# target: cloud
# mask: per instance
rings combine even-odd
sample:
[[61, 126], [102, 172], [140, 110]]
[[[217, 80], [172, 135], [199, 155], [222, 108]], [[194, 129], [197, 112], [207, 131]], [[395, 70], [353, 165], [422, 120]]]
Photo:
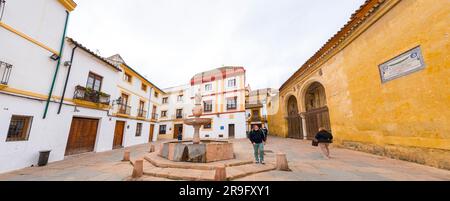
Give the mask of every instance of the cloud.
[[77, 0], [78, 6], [72, 15], [68, 34], [92, 49], [98, 49], [102, 55], [107, 56], [120, 53], [130, 65], [161, 88], [184, 84], [196, 73], [227, 65], [244, 66], [247, 70], [247, 81], [254, 89], [269, 87], [277, 88], [311, 56], [336, 32], [346, 23], [352, 13], [362, 4], [365, 0], [320, 0], [312, 1], [290, 0], [135, 0], [131, 1], [113, 0]]

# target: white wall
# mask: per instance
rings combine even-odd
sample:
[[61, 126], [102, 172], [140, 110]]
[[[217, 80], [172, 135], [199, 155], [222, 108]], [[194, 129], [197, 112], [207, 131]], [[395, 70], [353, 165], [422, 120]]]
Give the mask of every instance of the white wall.
[[[74, 112], [74, 106], [63, 105], [61, 114], [57, 115], [58, 103], [51, 103], [48, 115], [46, 119], [42, 119], [45, 102], [32, 100], [0, 94], [0, 106], [1, 110], [0, 115], [0, 130], [5, 131], [4, 135], [0, 135], [0, 172], [4, 172], [37, 164], [39, 151], [48, 149], [52, 150], [49, 161], [52, 162], [64, 159], [65, 150], [72, 120], [73, 117], [79, 117], [99, 119], [99, 124], [94, 151], [98, 152], [111, 150], [112, 146], [114, 130], [114, 122], [109, 120], [106, 115], [106, 111], [101, 111], [78, 107], [78, 112]], [[12, 115], [19, 115], [32, 116], [33, 118], [28, 141], [6, 142], [7, 133]]]

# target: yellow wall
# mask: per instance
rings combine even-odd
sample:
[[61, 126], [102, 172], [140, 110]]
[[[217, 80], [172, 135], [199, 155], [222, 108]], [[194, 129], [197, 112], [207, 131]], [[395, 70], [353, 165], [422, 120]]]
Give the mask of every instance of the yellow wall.
[[[394, 7], [345, 48], [320, 66], [323, 72], [322, 76], [318, 75], [317, 70], [311, 74], [299, 76], [295, 82], [291, 83], [280, 92], [280, 112], [270, 117], [270, 125], [271, 133], [276, 133], [281, 136], [287, 136], [287, 123], [285, 119], [285, 104], [289, 94], [293, 94], [297, 97], [300, 107], [302, 107], [302, 89], [306, 86], [305, 82], [312, 79], [321, 82], [325, 87], [330, 115], [332, 129], [338, 145], [430, 165], [442, 168], [450, 169], [450, 64], [449, 56], [450, 52], [450, 1], [428, 0], [403, 0]], [[424, 70], [381, 84], [378, 66], [383, 63], [420, 44], [426, 65]]]

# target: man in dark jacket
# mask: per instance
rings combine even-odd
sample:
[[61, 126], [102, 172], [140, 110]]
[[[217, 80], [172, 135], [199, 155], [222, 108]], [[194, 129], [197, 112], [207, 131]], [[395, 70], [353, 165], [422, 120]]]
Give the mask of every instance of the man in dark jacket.
[[318, 144], [325, 158], [330, 159], [329, 144], [332, 143], [333, 138], [332, 134], [325, 129], [326, 128], [321, 127], [320, 129], [319, 127], [319, 131], [316, 135], [314, 139], [318, 141]]
[[264, 159], [264, 135], [257, 125], [254, 125], [253, 129], [249, 134], [249, 138], [252, 144], [253, 144], [255, 160], [255, 163], [258, 163], [265, 164]]

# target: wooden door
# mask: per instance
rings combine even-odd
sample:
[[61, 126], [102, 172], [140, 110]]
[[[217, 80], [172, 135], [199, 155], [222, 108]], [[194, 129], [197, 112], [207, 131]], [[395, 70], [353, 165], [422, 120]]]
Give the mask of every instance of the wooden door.
[[298, 106], [297, 104], [297, 100], [295, 96], [291, 96], [288, 100], [287, 110], [288, 114], [287, 118], [288, 126], [288, 137], [290, 138], [301, 139], [303, 138], [302, 121], [301, 117], [299, 114]]
[[307, 132], [307, 138], [309, 139], [313, 139], [318, 131], [320, 127], [323, 127], [330, 131], [331, 129], [328, 110], [327, 106], [322, 108], [316, 109], [309, 111], [305, 113]]
[[228, 126], [229, 138], [234, 138], [235, 136], [235, 124], [229, 124]]
[[150, 127], [149, 142], [152, 142], [153, 140], [154, 131], [155, 125], [153, 124], [151, 124]]
[[80, 118], [74, 117], [72, 121], [68, 140], [66, 148], [65, 155], [71, 155], [89, 152], [92, 152], [94, 149], [96, 140], [98, 124], [98, 120], [94, 119]]
[[123, 146], [123, 137], [124, 133], [125, 123], [124, 121], [116, 121], [115, 129], [114, 133], [113, 148], [114, 149], [122, 148]]
[[174, 127], [174, 133], [173, 138], [176, 139], [178, 138], [178, 134], [182, 133], [180, 134], [182, 134], [183, 130], [183, 124], [175, 124]]
[[290, 138], [299, 139], [303, 139], [302, 120], [300, 115], [292, 115], [287, 117], [288, 123], [288, 137]]

